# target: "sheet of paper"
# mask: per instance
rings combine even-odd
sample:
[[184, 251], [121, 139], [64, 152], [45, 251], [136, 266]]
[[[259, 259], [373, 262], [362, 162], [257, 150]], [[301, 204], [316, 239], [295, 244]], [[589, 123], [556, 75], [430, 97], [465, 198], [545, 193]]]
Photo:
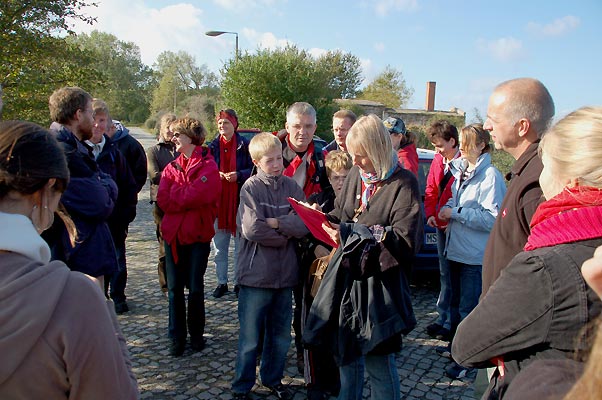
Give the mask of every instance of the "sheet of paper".
[[324, 222], [328, 222], [325, 214], [302, 203], [293, 198], [289, 197], [288, 200], [289, 202], [315, 238], [332, 247], [338, 247], [337, 243], [333, 241], [326, 231], [323, 229], [322, 225]]

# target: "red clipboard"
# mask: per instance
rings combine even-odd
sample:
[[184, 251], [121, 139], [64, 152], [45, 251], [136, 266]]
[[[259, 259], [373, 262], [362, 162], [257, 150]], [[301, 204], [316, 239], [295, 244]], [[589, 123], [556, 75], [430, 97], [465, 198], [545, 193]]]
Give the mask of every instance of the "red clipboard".
[[288, 201], [315, 238], [334, 248], [338, 247], [338, 244], [332, 240], [328, 233], [323, 229], [322, 224], [328, 221], [325, 214], [322, 212], [307, 206], [293, 198], [288, 197]]

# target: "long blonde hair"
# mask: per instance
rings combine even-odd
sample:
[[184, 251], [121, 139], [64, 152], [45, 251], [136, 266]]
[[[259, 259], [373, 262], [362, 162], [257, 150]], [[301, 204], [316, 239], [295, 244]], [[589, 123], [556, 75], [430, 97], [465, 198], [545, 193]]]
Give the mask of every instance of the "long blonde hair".
[[[562, 178], [578, 178], [581, 185], [597, 187], [602, 187], [602, 167], [600, 163], [602, 156], [602, 107], [583, 107], [569, 114], [552, 127], [544, 136], [539, 147], [549, 156], [553, 166], [551, 170]], [[602, 321], [598, 319], [595, 338], [587, 362], [584, 373], [564, 399], [569, 400], [602, 399]]]
[[566, 116], [553, 126], [544, 136], [539, 145], [540, 151], [544, 152], [551, 162], [551, 171], [561, 179], [570, 179], [577, 178], [580, 185], [595, 187], [602, 187], [602, 165], [600, 161], [602, 157], [602, 107], [582, 107]]
[[385, 127], [381, 119], [373, 114], [362, 116], [351, 128], [346, 139], [348, 148], [360, 148], [364, 150], [371, 161], [378, 177], [382, 179], [386, 176], [392, 166], [392, 161], [397, 159], [394, 153], [389, 132]]

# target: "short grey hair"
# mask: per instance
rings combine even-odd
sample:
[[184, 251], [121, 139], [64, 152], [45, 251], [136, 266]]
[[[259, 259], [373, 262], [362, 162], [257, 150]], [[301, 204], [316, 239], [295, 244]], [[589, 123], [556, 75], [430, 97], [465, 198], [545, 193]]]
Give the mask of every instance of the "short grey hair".
[[312, 117], [315, 125], [316, 121], [316, 111], [312, 105], [306, 102], [295, 102], [287, 109], [286, 116], [287, 122], [292, 120], [293, 116], [300, 115], [308, 115]]
[[494, 91], [499, 92], [504, 91], [508, 96], [504, 105], [506, 114], [513, 124], [523, 118], [527, 118], [540, 139], [547, 129], [548, 130], [552, 123], [555, 112], [554, 102], [548, 90], [539, 80], [531, 78], [517, 78], [502, 83], [497, 86]]

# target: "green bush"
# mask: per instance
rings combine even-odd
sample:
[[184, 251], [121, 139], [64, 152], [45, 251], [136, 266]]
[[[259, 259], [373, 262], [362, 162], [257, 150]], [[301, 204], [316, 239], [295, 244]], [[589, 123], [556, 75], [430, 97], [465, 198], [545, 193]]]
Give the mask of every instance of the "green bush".
[[144, 125], [148, 130], [153, 131], [154, 131], [157, 125], [157, 118], [155, 117], [149, 117], [144, 123]]
[[[491, 153], [492, 157], [492, 163], [504, 176], [509, 173], [515, 160], [511, 155], [503, 151], [495, 150]], [[490, 144], [493, 146], [493, 143]]]

